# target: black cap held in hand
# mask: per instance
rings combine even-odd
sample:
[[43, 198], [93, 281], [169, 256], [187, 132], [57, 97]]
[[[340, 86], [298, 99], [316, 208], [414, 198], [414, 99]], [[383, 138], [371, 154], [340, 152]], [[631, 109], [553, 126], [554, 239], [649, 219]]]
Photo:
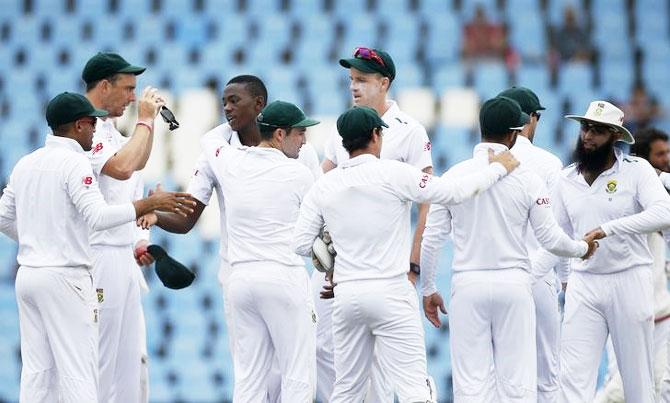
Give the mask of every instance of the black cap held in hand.
[[166, 251], [161, 247], [157, 245], [149, 245], [147, 249], [149, 254], [151, 254], [155, 260], [155, 269], [157, 275], [165, 287], [172, 289], [181, 289], [190, 286], [195, 278], [195, 274], [185, 266], [168, 255]]

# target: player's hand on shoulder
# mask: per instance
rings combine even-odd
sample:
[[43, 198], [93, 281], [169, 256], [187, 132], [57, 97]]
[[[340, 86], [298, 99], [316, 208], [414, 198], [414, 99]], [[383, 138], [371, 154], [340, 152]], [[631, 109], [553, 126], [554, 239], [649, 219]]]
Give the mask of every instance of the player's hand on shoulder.
[[495, 154], [493, 150], [489, 148], [488, 153], [489, 159], [489, 163], [500, 163], [507, 170], [508, 174], [518, 167], [520, 163], [513, 155], [509, 150], [507, 150], [497, 154]]
[[447, 314], [447, 311], [445, 307], [444, 302], [440, 294], [436, 292], [428, 296], [423, 296], [423, 305], [425, 316], [429, 320], [431, 324], [437, 328], [441, 327], [441, 321], [439, 316], [438, 308], [443, 314]]

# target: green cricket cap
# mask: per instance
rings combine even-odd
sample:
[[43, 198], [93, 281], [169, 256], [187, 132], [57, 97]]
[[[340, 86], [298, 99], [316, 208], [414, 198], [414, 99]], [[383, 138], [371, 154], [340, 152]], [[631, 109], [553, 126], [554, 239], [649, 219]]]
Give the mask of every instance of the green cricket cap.
[[108, 115], [107, 111], [95, 108], [85, 96], [75, 93], [63, 92], [52, 99], [48, 104], [46, 110], [46, 119], [49, 126], [54, 129], [61, 125], [75, 121], [83, 117], [89, 116], [94, 117], [103, 117]]
[[535, 93], [528, 88], [524, 87], [512, 87], [498, 94], [498, 96], [505, 96], [514, 100], [518, 102], [523, 112], [530, 114], [540, 110], [545, 110], [546, 108], [541, 105], [539, 99]]
[[521, 130], [530, 120], [529, 115], [523, 112], [518, 102], [508, 97], [502, 96], [498, 96], [488, 100], [481, 106], [479, 120], [483, 133], [498, 134], [503, 134], [513, 130]]
[[146, 69], [145, 67], [136, 66], [132, 65], [119, 55], [115, 53], [105, 52], [106, 53], [100, 52], [88, 60], [83, 70], [82, 75], [83, 80], [88, 84], [119, 73], [139, 75], [143, 73]]
[[366, 137], [374, 129], [380, 127], [388, 127], [388, 125], [382, 120], [374, 109], [364, 106], [356, 106], [348, 110], [338, 117], [337, 122], [337, 131], [344, 140], [353, 140], [360, 137]]
[[169, 256], [163, 248], [157, 245], [149, 245], [147, 248], [148, 253], [155, 259], [155, 270], [157, 275], [165, 287], [173, 289], [181, 289], [189, 286], [195, 280], [195, 274], [181, 263]]
[[393, 81], [396, 75], [396, 70], [395, 65], [390, 55], [385, 51], [378, 49], [372, 49], [361, 47], [359, 47], [354, 50], [354, 54], [352, 58], [344, 59], [339, 59], [339, 64], [346, 69], [354, 68], [365, 73], [379, 73]]
[[303, 111], [295, 105], [291, 103], [282, 101], [274, 101], [266, 106], [256, 118], [257, 125], [269, 127], [284, 128], [307, 127], [316, 125], [320, 123], [319, 121], [307, 118]]

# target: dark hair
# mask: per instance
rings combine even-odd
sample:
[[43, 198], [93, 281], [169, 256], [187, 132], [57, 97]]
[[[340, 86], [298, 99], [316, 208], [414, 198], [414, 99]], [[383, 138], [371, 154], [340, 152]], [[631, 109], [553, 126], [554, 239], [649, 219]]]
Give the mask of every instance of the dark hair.
[[481, 133], [481, 139], [484, 140], [490, 140], [491, 142], [502, 143], [508, 135], [512, 130], [511, 130], [506, 133], [504, 133], [498, 134], [486, 131], [483, 127], [482, 127], [480, 131]]
[[[273, 135], [274, 131], [282, 127], [272, 126], [262, 125], [258, 125], [260, 133], [261, 139], [262, 140], [271, 140]], [[290, 128], [283, 128], [286, 132], [290, 131]]]
[[365, 149], [369, 144], [372, 139], [372, 134], [376, 128], [373, 128], [368, 132], [366, 136], [359, 136], [354, 138], [348, 139], [343, 138], [342, 143], [343, 146], [348, 153], [352, 153], [354, 151], [361, 149]]
[[117, 73], [112, 75], [86, 84], [86, 92], [88, 92], [94, 89], [101, 81], [106, 80], [113, 84], [120, 78], [121, 73]]
[[225, 85], [236, 84], [244, 84], [248, 92], [254, 97], [259, 96], [263, 98], [263, 105], [267, 105], [268, 95], [267, 88], [261, 79], [256, 76], [252, 75], [238, 75], [229, 80]]
[[647, 128], [636, 131], [635, 135], [635, 143], [630, 146], [630, 153], [637, 156], [648, 160], [651, 149], [651, 144], [658, 140], [668, 142], [669, 137], [667, 133], [655, 128]]

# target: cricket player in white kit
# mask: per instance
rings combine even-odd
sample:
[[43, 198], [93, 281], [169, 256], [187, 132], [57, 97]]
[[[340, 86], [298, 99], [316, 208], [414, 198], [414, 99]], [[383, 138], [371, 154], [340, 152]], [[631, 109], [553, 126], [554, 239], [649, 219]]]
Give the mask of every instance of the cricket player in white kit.
[[[535, 309], [531, 291], [530, 264], [526, 243], [526, 235], [530, 228], [542, 247], [556, 254], [574, 257], [585, 257], [595, 249], [585, 242], [573, 240], [562, 231], [553, 216], [549, 197], [545, 184], [535, 173], [522, 166], [484, 192], [457, 205], [431, 207], [422, 244], [424, 310], [428, 319], [437, 327], [441, 325], [437, 309], [445, 313], [444, 304], [435, 284], [437, 257], [444, 242], [451, 235], [454, 246], [452, 285], [449, 315], [450, 341], [455, 402], [537, 402], [536, 342]], [[452, 180], [487, 166], [486, 150], [491, 149], [497, 152], [505, 151], [514, 145], [518, 133], [529, 121], [529, 116], [522, 111], [518, 103], [510, 98], [499, 96], [484, 102], [480, 112], [481, 143], [475, 146], [472, 159], [457, 164], [443, 175], [444, 180]]]
[[331, 403], [360, 402], [365, 395], [374, 353], [387, 365], [390, 383], [401, 402], [434, 402], [427, 377], [424, 335], [415, 290], [407, 279], [407, 263], [410, 251], [410, 210], [412, 202], [427, 203], [459, 203], [492, 185], [518, 164], [509, 153], [492, 158], [505, 164], [494, 163], [471, 175], [449, 181], [433, 177], [409, 165], [396, 161], [379, 159], [382, 146], [382, 127], [386, 126], [375, 110], [367, 107], [353, 107], [338, 118], [337, 127], [351, 158], [318, 180], [305, 198], [295, 230], [295, 250], [302, 255], [310, 255], [314, 241], [325, 224], [330, 232], [337, 255], [334, 268], [335, 295], [332, 318], [336, 377]]
[[[138, 266], [145, 266], [152, 263], [153, 259], [146, 251], [150, 232], [139, 230], [134, 222], [101, 231], [92, 231], [90, 235], [94, 284], [100, 307], [100, 381], [99, 394], [101, 402], [148, 402], [148, 363], [144, 317], [141, 300], [141, 291], [148, 289], [142, 273]], [[99, 119], [89, 158], [105, 201], [110, 204], [122, 204], [143, 198], [144, 184], [139, 171], [145, 166], [152, 148], [154, 119], [164, 102], [151, 87], [146, 87], [138, 104], [138, 120], [132, 137], [126, 138], [115, 127], [113, 118], [121, 116], [128, 105], [135, 100], [136, 76], [144, 72], [145, 68], [132, 65], [116, 53], [98, 53], [89, 60], [83, 70], [82, 77], [87, 86], [86, 96], [94, 106], [109, 111], [109, 116]]]
[[184, 199], [187, 194], [156, 193], [147, 199], [116, 205], [108, 205], [100, 192], [86, 153], [90, 151], [97, 117], [107, 116], [107, 111], [97, 109], [81, 94], [63, 93], [51, 100], [47, 107], [46, 117], [54, 135], [48, 135], [45, 146], [22, 158], [16, 165], [0, 200], [0, 231], [19, 242], [17, 259], [20, 266], [15, 283], [20, 322], [22, 365], [20, 402], [98, 402], [98, 305], [91, 275], [91, 258], [89, 254], [89, 230], [103, 230], [134, 221], [139, 216], [158, 208], [184, 213], [190, 212], [191, 202]]
[[[234, 330], [231, 320], [228, 287], [231, 270], [228, 255], [228, 242], [224, 196], [216, 174], [210, 164], [208, 155], [216, 154], [223, 141], [236, 148], [259, 145], [260, 139], [260, 131], [256, 122], [256, 117], [266, 105], [268, 96], [267, 90], [264, 84], [258, 77], [251, 75], [240, 75], [228, 80], [223, 92], [223, 107], [227, 122], [219, 125], [203, 135], [201, 141], [202, 150], [195, 167], [187, 192], [192, 194], [196, 203], [195, 212], [186, 218], [175, 214], [166, 214], [161, 212], [144, 216], [140, 223], [144, 228], [155, 224], [167, 231], [177, 233], [187, 233], [193, 228], [211, 198], [212, 194], [216, 191], [220, 217], [220, 247], [219, 251], [220, 263], [218, 277], [223, 293], [225, 321], [227, 325], [231, 356], [234, 352]], [[298, 160], [309, 169], [315, 180], [320, 174], [316, 150], [307, 142], [300, 149]], [[270, 388], [269, 402], [277, 401], [280, 391]], [[273, 373], [270, 383], [281, 384], [281, 375]]]
[[222, 142], [217, 152], [207, 155], [224, 196], [231, 271], [228, 288], [231, 325], [235, 334], [233, 358], [235, 373], [234, 402], [264, 402], [268, 393], [268, 380], [273, 363], [277, 360], [281, 377], [281, 403], [307, 403], [313, 400], [315, 381], [315, 338], [316, 320], [312, 307], [308, 275], [301, 257], [295, 254], [290, 247], [293, 230], [303, 198], [313, 183], [313, 177], [309, 170], [296, 160], [305, 141], [306, 128], [320, 123], [306, 117], [297, 106], [277, 100], [263, 109], [257, 119], [262, 139], [257, 147], [238, 148]]
[[[561, 282], [567, 282], [567, 277], [559, 281], [553, 268], [549, 268], [548, 273], [535, 273], [531, 271], [532, 279], [532, 291], [536, 314], [537, 376], [538, 403], [552, 403], [557, 402], [559, 389], [559, 357], [560, 315], [558, 297]], [[559, 158], [547, 151], [533, 144], [535, 130], [540, 118], [540, 111], [545, 109], [534, 92], [524, 87], [513, 87], [498, 94], [508, 97], [518, 102], [523, 112], [529, 115], [530, 120], [518, 134], [516, 141], [511, 151], [524, 167], [537, 174], [551, 196], [563, 165]], [[533, 268], [533, 258], [537, 258], [540, 246], [534, 234], [528, 230], [526, 247]]]
[[599, 253], [589, 261], [573, 262], [567, 286], [564, 320], [561, 335], [560, 369], [561, 402], [590, 402], [594, 396], [599, 362], [608, 334], [611, 338], [623, 381], [626, 402], [654, 403], [654, 386], [652, 366], [652, 347], [654, 310], [651, 266], [653, 262], [647, 242], [647, 234], [670, 226], [670, 197], [663, 187], [652, 167], [644, 159], [625, 155], [614, 147], [614, 141], [634, 142], [633, 137], [623, 126], [624, 113], [609, 102], [593, 101], [584, 116], [571, 115], [565, 116], [582, 123], [575, 154], [576, 163], [565, 168], [557, 189], [557, 220], [570, 235], [578, 236], [587, 232], [601, 240]]
[[[417, 121], [399, 109], [396, 102], [387, 98], [388, 91], [396, 75], [395, 65], [390, 55], [382, 50], [359, 47], [355, 50], [352, 58], [339, 60], [340, 65], [349, 70], [351, 95], [354, 105], [372, 107], [389, 127], [383, 128], [384, 144], [381, 153], [381, 158], [404, 162], [432, 175], [431, 143], [424, 127]], [[332, 313], [332, 300], [319, 298], [319, 294], [325, 283], [324, 275], [316, 271], [312, 274], [312, 283], [315, 303], [319, 317], [317, 345], [317, 362], [318, 374], [317, 395], [325, 403], [332, 392], [335, 376], [333, 360], [332, 331], [331, 319]], [[375, 361], [373, 365], [371, 390], [366, 397], [366, 403], [386, 402], [393, 399], [393, 388], [385, 384], [388, 378], [381, 363]], [[342, 138], [338, 133], [334, 133], [325, 145], [322, 167], [325, 173], [348, 160], [349, 155], [342, 145]], [[420, 205], [418, 218], [409, 263], [410, 267], [409, 278], [414, 284], [420, 272], [419, 258], [420, 241], [428, 211], [428, 205]]]
[[[668, 359], [668, 345], [670, 341], [670, 293], [667, 286], [668, 280], [666, 272], [666, 254], [667, 246], [662, 232], [654, 232], [647, 235], [648, 245], [653, 258], [654, 316], [654, 338], [653, 366], [656, 401], [661, 402], [670, 402], [670, 389], [666, 380], [669, 374], [665, 374], [670, 363]], [[652, 167], [662, 172], [670, 170], [670, 148], [668, 144], [668, 135], [663, 131], [653, 128], [646, 128], [636, 132], [634, 138], [636, 142], [630, 146], [630, 154], [648, 160]], [[624, 403], [624, 393], [622, 381], [618, 368], [611, 338], [607, 339], [608, 371], [604, 385], [597, 393], [593, 403]]]

